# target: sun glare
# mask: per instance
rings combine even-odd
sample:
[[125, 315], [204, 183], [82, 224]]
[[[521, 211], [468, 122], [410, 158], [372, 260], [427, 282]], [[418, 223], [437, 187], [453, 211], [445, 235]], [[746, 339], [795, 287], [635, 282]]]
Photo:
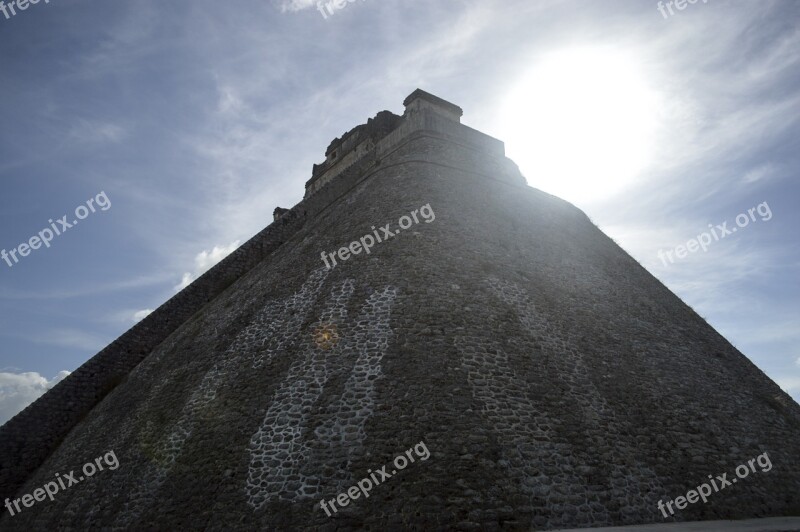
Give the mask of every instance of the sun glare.
[[507, 95], [499, 112], [498, 137], [505, 141], [508, 155], [519, 165], [530, 185], [572, 202], [582, 204], [611, 196], [636, 179], [651, 159], [657, 122], [657, 97], [641, 77], [633, 60], [619, 52], [590, 49], [570, 49], [542, 56]]

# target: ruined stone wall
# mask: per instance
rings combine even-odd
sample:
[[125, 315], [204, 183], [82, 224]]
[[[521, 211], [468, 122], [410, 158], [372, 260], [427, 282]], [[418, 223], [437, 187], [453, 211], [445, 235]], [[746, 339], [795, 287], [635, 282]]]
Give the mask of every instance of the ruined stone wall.
[[326, 159], [322, 164], [313, 166], [312, 177], [306, 184], [305, 198], [313, 194], [374, 148], [375, 144], [396, 128], [402, 122], [402, 118], [388, 111], [381, 111], [374, 118], [370, 118], [367, 123], [358, 126], [344, 135], [342, 139], [337, 138], [331, 143], [326, 151]]
[[307, 186], [306, 197], [316, 194], [319, 190], [338, 177], [344, 171], [370, 153], [374, 148], [374, 143], [371, 138], [367, 138], [360, 143], [353, 149], [342, 156], [335, 163], [316, 179]]

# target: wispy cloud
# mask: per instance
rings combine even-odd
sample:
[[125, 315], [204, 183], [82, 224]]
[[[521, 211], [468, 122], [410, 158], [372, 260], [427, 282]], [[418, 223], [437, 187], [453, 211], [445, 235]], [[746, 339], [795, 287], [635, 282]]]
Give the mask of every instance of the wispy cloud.
[[745, 174], [743, 178], [743, 182], [749, 184], [761, 181], [775, 174], [776, 170], [775, 166], [771, 163], [767, 163], [754, 168]]

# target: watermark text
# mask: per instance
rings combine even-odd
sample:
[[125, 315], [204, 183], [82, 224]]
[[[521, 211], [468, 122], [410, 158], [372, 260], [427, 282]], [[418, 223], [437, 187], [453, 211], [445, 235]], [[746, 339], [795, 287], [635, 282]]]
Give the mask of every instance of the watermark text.
[[[761, 472], [769, 472], [772, 468], [772, 464], [766, 451], [755, 458], [749, 460], [746, 464], [742, 464], [736, 467], [735, 472], [737, 478], [727, 479], [727, 472], [713, 479], [712, 475], [708, 475], [711, 484], [705, 482], [697, 486], [695, 490], [689, 490], [685, 496], [679, 496], [672, 500], [666, 502], [665, 505], [660, 499], [657, 506], [665, 518], [669, 517], [666, 510], [668, 509], [671, 515], [675, 514], [672, 505], [674, 504], [677, 509], [681, 510], [686, 508], [688, 504], [693, 504], [702, 499], [703, 503], [707, 502], [708, 496], [734, 484], [740, 479], [745, 479], [751, 472], [756, 473], [755, 463], [759, 464]], [[712, 493], [712, 485], [714, 490]]]
[[96, 212], [95, 204], [102, 211], [106, 211], [111, 208], [111, 203], [105, 192], [101, 191], [95, 198], [90, 198], [85, 205], [81, 205], [76, 208], [74, 214], [76, 219], [68, 222], [68, 214], [55, 221], [49, 219], [50, 226], [40, 231], [37, 236], [33, 236], [26, 242], [20, 244], [15, 248], [7, 252], [5, 248], [0, 251], [0, 257], [10, 268], [19, 262], [20, 258], [28, 257], [32, 250], [38, 250], [43, 245], [49, 248], [53, 239], [78, 224], [78, 220], [84, 220], [92, 213]]
[[398, 471], [406, 468], [410, 463], [415, 463], [414, 454], [422, 461], [426, 461], [430, 456], [430, 452], [425, 443], [421, 441], [403, 454], [397, 456], [392, 463], [394, 467], [391, 472], [387, 472], [387, 464], [374, 472], [370, 468], [368, 471], [368, 477], [363, 478], [345, 492], [347, 493], [341, 493], [336, 497], [326, 501], [324, 499], [320, 501], [320, 506], [326, 513], [328, 517], [332, 517], [331, 509], [334, 513], [338, 512], [337, 505], [341, 508], [348, 506], [352, 500], [358, 499], [362, 494], [366, 498], [370, 497], [369, 493], [374, 487], [398, 473]]
[[5, 499], [5, 506], [12, 517], [24, 510], [20, 507], [20, 503], [26, 508], [30, 508], [37, 502], [43, 501], [48, 497], [52, 502], [55, 496], [60, 490], [64, 490], [92, 476], [99, 471], [103, 471], [103, 462], [111, 470], [116, 470], [119, 466], [119, 462], [113, 449], [101, 457], [96, 458], [93, 462], [87, 462], [81, 469], [83, 476], [75, 477], [76, 473], [72, 471], [62, 476], [60, 473], [56, 473], [54, 480], [45, 483], [43, 487], [35, 489], [32, 494], [26, 494], [19, 498], [12, 500], [8, 498]]
[[766, 201], [757, 206], [747, 210], [747, 213], [742, 213], [736, 216], [735, 221], [736, 226], [728, 227], [727, 221], [717, 225], [709, 224], [710, 233], [707, 231], [700, 234], [695, 238], [691, 239], [684, 245], [678, 245], [672, 250], [665, 251], [659, 248], [658, 255], [664, 266], [668, 266], [667, 258], [670, 264], [674, 264], [673, 252], [678, 259], [682, 259], [687, 257], [689, 253], [693, 253], [701, 249], [705, 252], [711, 244], [737, 232], [739, 228], [747, 227], [750, 223], [758, 221], [755, 214], [758, 213], [761, 221], [768, 221], [772, 219], [772, 211]]
[[366, 254], [370, 254], [373, 246], [395, 236], [402, 230], [408, 229], [414, 225], [420, 223], [419, 214], [426, 223], [432, 223], [435, 219], [435, 215], [429, 203], [411, 212], [410, 215], [405, 215], [400, 218], [398, 222], [400, 228], [392, 232], [390, 223], [380, 228], [380, 236], [378, 230], [372, 225], [373, 233], [365, 235], [358, 240], [353, 242], [347, 247], [343, 247], [338, 250], [331, 253], [322, 252], [321, 257], [327, 268], [332, 269], [327, 258], [331, 259], [333, 266], [337, 265], [336, 257], [343, 261], [347, 260], [351, 255], [359, 255], [363, 249]]
[[[2, 12], [6, 20], [17, 14], [17, 10], [23, 11], [32, 5], [38, 4], [40, 0], [13, 0], [6, 4], [4, 0], [0, 0], [0, 12]], [[48, 5], [50, 0], [44, 0], [44, 1]]]

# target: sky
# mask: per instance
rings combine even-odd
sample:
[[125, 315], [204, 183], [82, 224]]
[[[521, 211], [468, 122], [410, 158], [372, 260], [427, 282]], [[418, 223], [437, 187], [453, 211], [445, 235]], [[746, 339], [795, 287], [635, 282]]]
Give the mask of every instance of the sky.
[[609, 1], [485, 0], [361, 0], [331, 4], [304, 0], [152, 1], [49, 0], [11, 11], [6, 0], [7, 17], [0, 11], [0, 243], [7, 255], [0, 262], [0, 424], [9, 418], [270, 222], [275, 206], [290, 207], [301, 200], [314, 163], [322, 163], [329, 141], [385, 109], [401, 114], [403, 98], [419, 87], [463, 107], [463, 123], [503, 140], [531, 186], [572, 201], [623, 248], [693, 308], [769, 376], [800, 402], [800, 249], [797, 229], [800, 225], [800, 1], [698, 1], [692, 4], [643, 0]]

